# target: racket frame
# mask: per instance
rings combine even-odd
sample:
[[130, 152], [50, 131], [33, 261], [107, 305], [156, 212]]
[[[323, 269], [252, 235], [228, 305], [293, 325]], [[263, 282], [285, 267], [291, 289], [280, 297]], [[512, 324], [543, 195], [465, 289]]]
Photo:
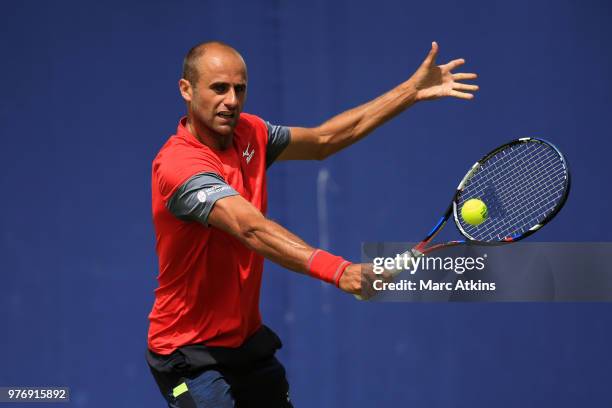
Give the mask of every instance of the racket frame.
[[[498, 147], [484, 156], [471, 167], [462, 179], [457, 188], [453, 196], [451, 203], [444, 214], [423, 240], [410, 251], [414, 255], [421, 256], [441, 248], [454, 246], [466, 243], [468, 244], [487, 245], [501, 245], [521, 240], [531, 235], [550, 221], [562, 209], [566, 202], [569, 194], [571, 183], [571, 178], [568, 164], [566, 158], [555, 145], [543, 139], [527, 137], [514, 140]], [[565, 184], [563, 193], [554, 209], [541, 221], [533, 226], [523, 233], [508, 237], [498, 241], [479, 241], [470, 236], [461, 225], [459, 218], [459, 207], [457, 203], [459, 197], [468, 182], [484, 163], [499, 152], [511, 147], [524, 143], [539, 143], [544, 144], [554, 149], [559, 157], [566, 172]], [[452, 215], [456, 225], [462, 236], [467, 239], [461, 240], [455, 240], [426, 247], [443, 228]]]
[[[424, 256], [434, 251], [444, 248], [451, 247], [463, 244], [471, 245], [494, 246], [507, 244], [521, 240], [531, 235], [549, 222], [562, 209], [566, 202], [569, 194], [571, 183], [570, 171], [565, 157], [555, 145], [543, 139], [527, 137], [513, 140], [496, 148], [484, 156], [471, 167], [462, 179], [457, 188], [454, 194], [451, 202], [444, 214], [421, 242], [403, 253], [400, 256], [406, 255], [414, 259]], [[480, 241], [476, 240], [472, 237], [463, 229], [459, 220], [457, 200], [470, 179], [486, 161], [501, 151], [510, 147], [523, 143], [533, 143], [535, 142], [544, 144], [554, 149], [558, 155], [566, 171], [566, 175], [564, 189], [563, 193], [554, 209], [541, 221], [524, 232], [498, 241]], [[466, 239], [460, 240], [455, 240], [428, 246], [443, 228], [451, 217], [452, 215], [456, 225], [460, 232]], [[392, 277], [398, 275], [402, 270], [388, 270]], [[363, 299], [358, 295], [354, 295], [358, 299]]]

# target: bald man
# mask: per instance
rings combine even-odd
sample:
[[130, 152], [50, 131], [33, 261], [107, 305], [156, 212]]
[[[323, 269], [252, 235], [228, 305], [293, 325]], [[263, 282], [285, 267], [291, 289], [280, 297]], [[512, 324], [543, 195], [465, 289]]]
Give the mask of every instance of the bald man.
[[469, 100], [478, 86], [457, 82], [477, 78], [474, 73], [452, 73], [465, 61], [460, 59], [436, 66], [438, 47], [435, 42], [422, 64], [409, 79], [376, 99], [334, 117], [315, 128], [277, 126], [242, 111], [246, 100], [248, 76], [245, 61], [234, 48], [219, 42], [207, 42], [192, 48], [185, 57], [179, 89], [187, 108], [187, 116], [180, 119], [176, 134], [169, 138], [154, 160], [152, 168], [152, 203], [159, 265], [158, 286], [150, 317], [147, 359], [156, 382], [170, 407], [291, 407], [284, 368], [274, 356], [281, 343], [274, 332], [262, 324], [258, 306], [264, 257], [290, 270], [330, 283], [348, 293], [361, 294], [361, 265], [311, 246], [295, 235], [265, 217], [267, 206], [266, 169], [277, 160], [322, 160], [361, 139], [379, 126], [416, 102], [449, 96]]

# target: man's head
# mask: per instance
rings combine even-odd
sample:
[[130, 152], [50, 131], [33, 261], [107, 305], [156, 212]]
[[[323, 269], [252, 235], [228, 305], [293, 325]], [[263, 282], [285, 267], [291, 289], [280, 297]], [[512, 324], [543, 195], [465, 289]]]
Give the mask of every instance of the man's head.
[[246, 66], [240, 54], [230, 46], [219, 42], [208, 42], [197, 45], [189, 51], [184, 60], [182, 77], [179, 82], [179, 87], [181, 94], [187, 105], [189, 119], [196, 128], [219, 141], [225, 140], [232, 135], [246, 98], [247, 76]]

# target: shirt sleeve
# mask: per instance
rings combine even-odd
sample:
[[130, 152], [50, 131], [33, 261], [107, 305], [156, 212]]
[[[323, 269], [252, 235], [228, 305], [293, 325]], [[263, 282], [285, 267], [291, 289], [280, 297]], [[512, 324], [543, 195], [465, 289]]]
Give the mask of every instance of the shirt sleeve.
[[171, 197], [167, 204], [168, 210], [179, 219], [186, 221], [196, 221], [204, 225], [208, 225], [207, 221], [210, 213], [214, 205], [219, 199], [239, 194], [218, 175], [214, 173], [202, 173], [195, 175], [182, 184]]
[[274, 125], [266, 121], [265, 123], [268, 131], [268, 141], [266, 151], [266, 168], [269, 168], [278, 157], [284, 150], [290, 142], [291, 138], [291, 133], [289, 127]]

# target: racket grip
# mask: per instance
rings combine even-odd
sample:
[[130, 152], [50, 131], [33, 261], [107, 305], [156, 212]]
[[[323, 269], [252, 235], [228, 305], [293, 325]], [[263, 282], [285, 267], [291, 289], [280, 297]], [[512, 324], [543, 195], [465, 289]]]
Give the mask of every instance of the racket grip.
[[[408, 250], [404, 252], [399, 255], [401, 257], [407, 256], [409, 260], [418, 258], [424, 255], [424, 254], [417, 250], [413, 248]], [[404, 271], [404, 269], [398, 268], [393, 268], [389, 269], [384, 270], [389, 273], [392, 279]], [[355, 299], [361, 301], [366, 300], [362, 296], [358, 294], [354, 294]]]

